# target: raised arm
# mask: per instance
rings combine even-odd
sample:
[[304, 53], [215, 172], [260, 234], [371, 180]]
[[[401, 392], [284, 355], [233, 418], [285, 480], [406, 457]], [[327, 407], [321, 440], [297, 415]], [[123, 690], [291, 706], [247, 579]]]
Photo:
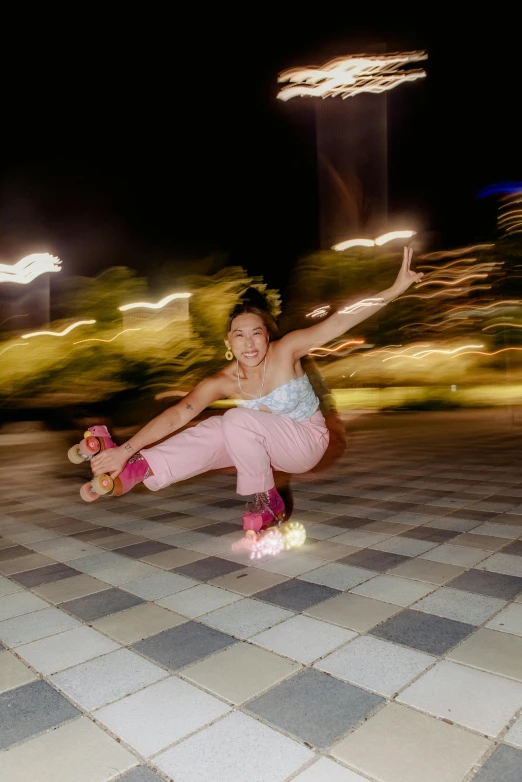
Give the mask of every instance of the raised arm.
[[103, 451], [92, 459], [91, 464], [94, 475], [110, 473], [112, 478], [117, 477], [130, 457], [142, 449], [174, 433], [187, 424], [213, 402], [226, 396], [223, 389], [223, 383], [219, 375], [204, 380], [191, 392], [176, 405], [169, 408], [153, 419], [121, 446]]
[[412, 256], [412, 250], [404, 247], [403, 261], [398, 275], [392, 286], [376, 295], [342, 307], [322, 322], [308, 328], [291, 332], [281, 339], [280, 344], [281, 348], [291, 351], [295, 360], [307, 355], [312, 348], [321, 346], [342, 335], [384, 307], [388, 303], [399, 296], [413, 284], [421, 279], [424, 274], [413, 272], [410, 267]]

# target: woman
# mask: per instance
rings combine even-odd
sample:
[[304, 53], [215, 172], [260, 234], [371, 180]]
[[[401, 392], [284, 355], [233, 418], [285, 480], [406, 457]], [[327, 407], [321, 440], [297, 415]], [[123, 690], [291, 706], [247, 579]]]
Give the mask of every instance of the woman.
[[[321, 346], [340, 336], [375, 313], [421, 278], [423, 274], [410, 271], [412, 251], [405, 248], [401, 269], [392, 287], [373, 297], [343, 308], [316, 325], [289, 333], [279, 340], [273, 341], [275, 322], [265, 310], [244, 302], [236, 307], [230, 317], [226, 346], [229, 365], [216, 374], [203, 381], [177, 405], [164, 411], [121, 446], [116, 446], [108, 436], [101, 437], [104, 450], [92, 459], [92, 468], [95, 476], [108, 473], [115, 481], [113, 494], [122, 494], [141, 481], [151, 490], [158, 490], [173, 483], [210, 470], [234, 466], [237, 470], [237, 492], [241, 495], [254, 495], [254, 502], [243, 516], [243, 528], [257, 531], [285, 516], [285, 505], [274, 485], [273, 470], [299, 474], [312, 469], [321, 459], [327, 448], [329, 435], [317, 398], [300, 362], [312, 348]], [[213, 402], [231, 398], [240, 400], [237, 407], [174, 435]]]

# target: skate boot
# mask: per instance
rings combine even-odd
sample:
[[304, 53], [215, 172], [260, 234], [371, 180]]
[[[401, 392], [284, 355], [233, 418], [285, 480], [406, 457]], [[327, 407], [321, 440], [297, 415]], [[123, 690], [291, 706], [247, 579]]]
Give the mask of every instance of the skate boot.
[[[142, 455], [138, 453], [131, 457], [118, 477], [113, 480], [110, 475], [104, 474], [95, 477], [81, 488], [80, 495], [83, 500], [89, 502], [94, 500], [105, 494], [119, 496], [129, 491], [138, 483], [148, 477], [150, 470], [148, 463]], [[90, 427], [84, 434], [84, 439], [68, 451], [68, 457], [70, 461], [76, 464], [89, 461], [101, 451], [111, 448], [117, 447], [105, 425], [96, 425]]]
[[83, 500], [87, 502], [93, 501], [106, 494], [116, 496], [120, 496], [126, 493], [149, 476], [150, 472], [149, 464], [141, 453], [137, 453], [129, 459], [119, 476], [113, 479], [107, 474], [97, 475], [80, 489], [80, 495]]
[[96, 425], [89, 428], [84, 434], [84, 439], [78, 444], [70, 448], [68, 452], [68, 459], [75, 464], [79, 464], [86, 461], [90, 461], [96, 454], [105, 449], [116, 447], [116, 443], [114, 443], [106, 426], [100, 425]]
[[267, 492], [256, 494], [251, 508], [247, 507], [247, 511], [243, 515], [243, 529], [258, 532], [263, 528], [285, 521], [286, 513], [284, 502], [275, 487], [274, 487]]

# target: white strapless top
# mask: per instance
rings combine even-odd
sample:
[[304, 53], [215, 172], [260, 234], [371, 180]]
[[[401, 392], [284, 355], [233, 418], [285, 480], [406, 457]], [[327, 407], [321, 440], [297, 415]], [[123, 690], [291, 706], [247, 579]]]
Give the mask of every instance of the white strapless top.
[[237, 406], [253, 409], [258, 409], [261, 404], [274, 414], [283, 415], [297, 421], [302, 421], [310, 418], [319, 409], [319, 401], [306, 374], [295, 378], [280, 386], [270, 393], [261, 398], [249, 400], [237, 400]]

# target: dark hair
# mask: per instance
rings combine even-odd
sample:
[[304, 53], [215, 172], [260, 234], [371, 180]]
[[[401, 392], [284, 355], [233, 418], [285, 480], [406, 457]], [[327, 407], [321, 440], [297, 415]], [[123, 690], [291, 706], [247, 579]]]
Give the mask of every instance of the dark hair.
[[277, 323], [270, 311], [268, 301], [266, 297], [262, 292], [255, 288], [251, 287], [243, 293], [239, 302], [229, 314], [227, 333], [231, 330], [233, 320], [238, 316], [244, 314], [255, 314], [261, 319], [268, 332], [270, 339], [276, 339], [279, 335], [279, 331]]

